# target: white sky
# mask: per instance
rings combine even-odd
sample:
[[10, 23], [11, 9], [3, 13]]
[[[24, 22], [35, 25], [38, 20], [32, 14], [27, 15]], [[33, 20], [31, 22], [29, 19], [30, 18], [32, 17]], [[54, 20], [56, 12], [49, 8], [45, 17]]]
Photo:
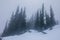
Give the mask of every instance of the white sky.
[[22, 7], [22, 8], [26, 7], [27, 18], [29, 18], [32, 14], [36, 13], [37, 9], [40, 8], [41, 8], [43, 2], [45, 4], [45, 8], [49, 13], [49, 8], [51, 4], [52, 6], [55, 14], [55, 18], [60, 22], [59, 20], [60, 20], [59, 16], [60, 18], [60, 13], [59, 15], [60, 11], [60, 0], [0, 0], [0, 33], [4, 31], [3, 30], [5, 26], [6, 21], [9, 19], [10, 19], [11, 15], [14, 10], [14, 13], [16, 9], [19, 4], [20, 8]]

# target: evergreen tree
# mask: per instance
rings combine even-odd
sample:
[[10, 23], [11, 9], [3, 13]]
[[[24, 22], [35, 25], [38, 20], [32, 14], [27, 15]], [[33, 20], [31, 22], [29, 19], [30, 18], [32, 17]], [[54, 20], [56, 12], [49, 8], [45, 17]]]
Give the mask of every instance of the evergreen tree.
[[[2, 37], [7, 36], [10, 34], [11, 34], [12, 31], [13, 33], [14, 28], [13, 30], [14, 26], [13, 28], [14, 24], [14, 21], [13, 23], [14, 19], [14, 16], [13, 13], [10, 21], [9, 24], [6, 24], [5, 28], [2, 34]], [[7, 25], [8, 25], [8, 26], [7, 27]], [[9, 26], [10, 26], [10, 27], [9, 28]]]
[[35, 29], [38, 30], [39, 30], [39, 11], [37, 11], [35, 23]]
[[50, 28], [51, 30], [53, 26], [56, 25], [55, 18], [54, 17], [54, 13], [52, 7], [50, 5]]
[[46, 11], [45, 10], [45, 14], [46, 20], [45, 29], [48, 29], [50, 25], [50, 18]]
[[42, 10], [40, 12], [40, 22], [41, 32], [44, 28], [44, 4], [42, 4]]
[[26, 12], [25, 7], [22, 15], [22, 30], [26, 30], [26, 13], [25, 15]]
[[16, 23], [17, 23], [17, 27], [18, 27], [16, 31], [17, 34], [18, 32], [18, 35], [20, 31], [21, 33], [21, 29], [22, 21], [22, 15], [23, 11], [21, 7], [21, 10], [18, 15]]
[[[4, 37], [4, 36], [18, 35], [18, 34], [21, 34], [22, 32], [26, 30], [26, 20], [25, 17], [26, 15], [25, 15], [25, 8], [24, 11], [21, 9], [21, 12], [19, 12], [19, 7], [18, 6], [15, 15], [13, 13], [11, 18], [10, 21], [9, 21], [7, 30], [4, 30], [3, 34], [2, 35]], [[6, 28], [5, 28], [6, 29]]]
[[[39, 14], [39, 11], [37, 11], [36, 20], [35, 20], [35, 27], [36, 27], [36, 29], [38, 29], [38, 31], [43, 31], [44, 30], [44, 25], [46, 25], [44, 24], [44, 4], [42, 4], [42, 10], [41, 9]], [[39, 15], [40, 14], [40, 15]]]
[[3, 36], [8, 35], [6, 34], [7, 30], [7, 21], [5, 27], [3, 34], [2, 32], [3, 35], [0, 36]]

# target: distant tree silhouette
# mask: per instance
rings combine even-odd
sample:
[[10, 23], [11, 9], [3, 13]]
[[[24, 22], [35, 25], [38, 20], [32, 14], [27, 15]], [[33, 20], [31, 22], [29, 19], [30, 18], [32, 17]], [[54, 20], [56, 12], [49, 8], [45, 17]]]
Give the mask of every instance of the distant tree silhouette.
[[[9, 28], [5, 28], [3, 34], [2, 32], [2, 37], [8, 36], [21, 34], [25, 32], [26, 30], [26, 21], [25, 16], [26, 18], [25, 12], [25, 8], [23, 12], [22, 8], [20, 12], [19, 13], [19, 8], [18, 6], [16, 11], [14, 15], [13, 13], [12, 16], [8, 24], [7, 23], [8, 27]], [[6, 27], [7, 27], [7, 26], [6, 25]]]
[[[50, 17], [44, 7], [44, 2], [42, 5], [42, 9], [41, 7], [40, 12], [38, 9], [36, 14], [35, 17], [33, 15], [31, 18], [27, 23], [26, 20], [26, 9], [24, 8], [23, 10], [22, 7], [20, 11], [19, 9], [19, 5], [17, 8], [15, 13], [13, 12], [10, 20], [8, 24], [7, 22], [4, 30], [1, 36], [4, 37], [6, 36], [17, 35], [21, 34], [27, 31], [27, 30], [34, 29], [45, 34], [47, 33], [43, 32], [45, 30], [49, 28], [50, 28], [50, 31], [53, 27], [54, 26], [56, 25], [56, 21], [54, 17], [54, 13], [52, 7], [50, 5]], [[45, 18], [45, 19], [44, 20], [44, 18]]]
[[[54, 13], [52, 9], [52, 7], [50, 7], [50, 17], [47, 12], [44, 8], [44, 4], [42, 4], [42, 8], [39, 13], [39, 11], [37, 11], [37, 13], [35, 23], [35, 28], [39, 31], [41, 32], [49, 28], [52, 29], [53, 26], [57, 24], [56, 23], [54, 16]], [[39, 16], [39, 14], [40, 14], [40, 15]]]
[[35, 29], [38, 30], [39, 30], [39, 11], [37, 11], [35, 23]]
[[54, 16], [54, 13], [52, 7], [50, 5], [50, 28], [51, 30], [53, 26], [57, 24], [56, 23]]
[[24, 7], [24, 10], [22, 14], [22, 21], [21, 26], [23, 31], [27, 30], [26, 29], [26, 13], [25, 15], [26, 11]]
[[5, 28], [2, 34], [4, 34], [2, 36], [8, 35], [6, 34], [8, 26], [7, 25], [7, 21], [5, 27]]
[[40, 12], [40, 27], [42, 28], [40, 28], [42, 32], [44, 29], [44, 4], [42, 4], [42, 8]]
[[46, 11], [45, 10], [45, 14], [46, 20], [45, 29], [48, 29], [50, 25], [50, 18]]
[[34, 29], [35, 28], [34, 25], [35, 19], [33, 14], [29, 21], [29, 25], [30, 23], [29, 27], [30, 29]]

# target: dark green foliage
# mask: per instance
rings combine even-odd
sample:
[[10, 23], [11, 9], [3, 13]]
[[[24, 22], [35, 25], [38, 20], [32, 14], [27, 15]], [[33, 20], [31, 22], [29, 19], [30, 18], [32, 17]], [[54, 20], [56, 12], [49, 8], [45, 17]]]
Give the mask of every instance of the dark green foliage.
[[36, 21], [35, 22], [35, 26], [38, 31], [43, 31], [44, 27], [44, 3], [42, 6], [42, 10], [40, 10], [40, 14], [38, 10], [37, 12]]
[[50, 27], [52, 30], [52, 26], [56, 25], [56, 22], [54, 17], [54, 13], [52, 7], [50, 5]]
[[25, 29], [26, 31], [26, 20], [25, 9], [24, 10], [22, 14], [22, 23], [21, 24], [23, 32]]
[[40, 12], [40, 25], [42, 31], [44, 28], [44, 3], [42, 6], [42, 10]]
[[50, 25], [50, 19], [49, 14], [48, 16], [46, 11], [45, 10], [45, 14], [46, 20], [45, 29], [48, 29]]
[[[50, 7], [50, 17], [47, 12], [44, 8], [44, 4], [42, 4], [42, 8], [41, 8], [40, 13], [38, 9], [36, 14], [34, 18], [33, 16], [27, 23], [26, 21], [26, 17], [25, 12], [26, 14], [26, 11], [25, 7], [23, 11], [22, 7], [20, 12], [19, 9], [19, 5], [17, 8], [15, 13], [16, 14], [12, 13], [12, 16], [8, 24], [6, 23], [5, 29], [4, 30], [1, 36], [3, 37], [8, 36], [14, 35], [18, 35], [23, 33], [27, 31], [26, 30], [34, 29], [45, 34], [47, 33], [43, 32], [45, 30], [49, 28], [52, 29], [53, 26], [57, 24], [56, 23], [54, 16], [54, 13], [52, 9], [52, 7]], [[45, 18], [45, 19], [44, 20], [44, 18]]]
[[37, 13], [35, 23], [35, 29], [38, 29], [39, 27], [39, 11], [37, 11]]
[[[44, 4], [42, 4], [42, 9], [40, 10], [40, 13], [39, 13], [39, 11], [37, 12], [36, 21], [35, 21], [35, 28], [39, 31], [41, 32], [49, 28], [52, 29], [53, 26], [56, 25], [56, 22], [54, 18], [54, 14], [52, 9], [52, 7], [50, 7], [50, 18], [46, 10], [44, 10]], [[41, 14], [39, 15], [39, 14]], [[45, 18], [45, 19], [44, 19]]]
[[3, 34], [2, 32], [3, 35], [1, 36], [6, 35], [7, 35], [6, 32], [8, 27], [7, 26], [7, 21], [5, 27]]
[[[5, 28], [4, 33], [3, 31], [2, 37], [6, 36], [17, 35], [22, 33], [26, 31], [26, 21], [25, 16], [26, 18], [25, 12], [25, 8], [23, 11], [22, 8], [20, 12], [19, 13], [19, 8], [18, 6], [15, 14], [16, 15], [12, 14], [12, 16], [8, 24], [7, 23], [8, 27], [9, 28]], [[7, 27], [7, 26], [6, 25], [6, 27]]]

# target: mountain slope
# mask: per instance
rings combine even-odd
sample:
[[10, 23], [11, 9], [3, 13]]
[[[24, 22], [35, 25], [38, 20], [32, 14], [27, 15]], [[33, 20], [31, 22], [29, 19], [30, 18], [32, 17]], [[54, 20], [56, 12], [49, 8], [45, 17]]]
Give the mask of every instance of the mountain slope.
[[40, 32], [38, 32], [34, 30], [29, 30], [32, 32], [26, 32], [25, 34], [12, 36], [2, 38], [2, 40], [60, 40], [60, 25], [56, 25], [56, 27], [55, 25], [53, 30], [48, 30], [50, 29], [44, 31], [48, 34], [44, 34]]

